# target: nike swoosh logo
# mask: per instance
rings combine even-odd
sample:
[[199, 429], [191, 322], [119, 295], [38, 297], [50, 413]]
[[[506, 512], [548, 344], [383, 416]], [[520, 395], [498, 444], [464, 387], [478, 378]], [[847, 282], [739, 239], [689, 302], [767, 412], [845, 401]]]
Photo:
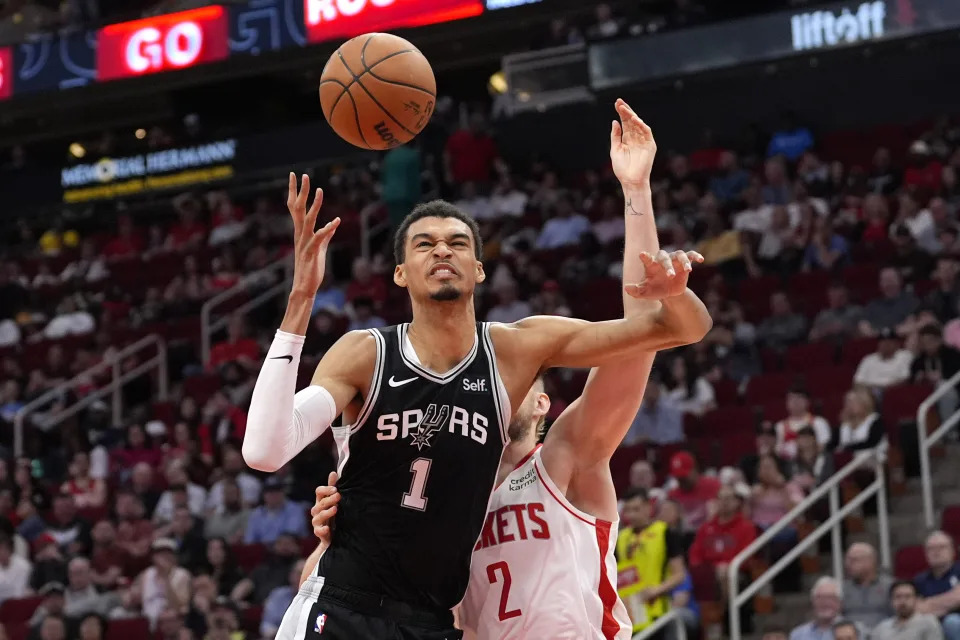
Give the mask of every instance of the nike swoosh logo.
[[418, 378], [414, 377], [408, 379], [397, 381], [394, 376], [392, 376], [388, 381], [389, 386], [395, 388], [400, 387], [413, 381]]
[[286, 355], [284, 356], [280, 356], [269, 358], [272, 359], [276, 359], [287, 360], [289, 364], [290, 363], [292, 362], [292, 355]]

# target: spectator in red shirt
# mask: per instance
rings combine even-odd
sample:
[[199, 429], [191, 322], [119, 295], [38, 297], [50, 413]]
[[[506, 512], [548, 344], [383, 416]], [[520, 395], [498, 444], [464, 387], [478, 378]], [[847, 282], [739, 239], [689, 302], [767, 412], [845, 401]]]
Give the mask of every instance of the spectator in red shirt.
[[114, 589], [122, 576], [130, 573], [130, 557], [127, 551], [117, 543], [117, 531], [110, 520], [101, 520], [95, 524], [92, 530], [91, 567], [93, 571], [92, 580], [99, 588], [109, 590]]
[[727, 570], [730, 562], [756, 539], [756, 526], [743, 515], [743, 498], [731, 487], [724, 485], [717, 494], [717, 514], [700, 527], [689, 550], [689, 562], [691, 567], [712, 566], [723, 589], [727, 587]]
[[493, 170], [498, 153], [494, 140], [486, 131], [486, 123], [483, 115], [478, 112], [471, 115], [469, 127], [459, 129], [452, 134], [447, 141], [444, 154], [447, 181], [457, 184], [472, 182], [483, 184], [491, 183]]
[[692, 454], [686, 451], [679, 451], [672, 456], [670, 462], [670, 475], [677, 480], [679, 486], [669, 491], [668, 498], [678, 503], [682, 508], [684, 515], [684, 527], [687, 532], [697, 531], [707, 519], [714, 506], [714, 502], [717, 498], [721, 485], [718, 479], [701, 475], [696, 462]]
[[346, 298], [350, 303], [360, 298], [367, 298], [373, 301], [376, 310], [381, 309], [387, 297], [387, 288], [383, 278], [375, 274], [370, 263], [366, 258], [359, 257], [354, 260], [352, 267], [352, 280], [346, 290]]
[[198, 220], [199, 204], [192, 196], [187, 196], [183, 199], [174, 200], [174, 206], [177, 210], [179, 215], [179, 221], [171, 226], [166, 242], [167, 249], [188, 250], [197, 249], [202, 246], [208, 231], [207, 226]]
[[923, 189], [928, 192], [940, 192], [942, 185], [942, 177], [943, 167], [941, 163], [932, 156], [930, 147], [924, 140], [917, 140], [910, 147], [909, 165], [904, 174], [904, 185], [916, 189]]
[[248, 369], [254, 369], [259, 366], [260, 348], [256, 340], [247, 337], [247, 328], [244, 318], [239, 315], [234, 315], [228, 325], [228, 339], [213, 346], [211, 353], [209, 368], [214, 371], [227, 362], [237, 362]]
[[107, 243], [103, 250], [103, 254], [108, 258], [118, 258], [134, 256], [142, 251], [143, 247], [143, 240], [135, 231], [131, 219], [127, 216], [121, 216], [118, 220], [118, 231], [117, 235]]

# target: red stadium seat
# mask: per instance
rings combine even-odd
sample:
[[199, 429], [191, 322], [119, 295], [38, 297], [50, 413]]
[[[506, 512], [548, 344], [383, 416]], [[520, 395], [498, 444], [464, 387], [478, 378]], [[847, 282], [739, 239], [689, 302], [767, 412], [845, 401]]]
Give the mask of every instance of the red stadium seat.
[[144, 638], [148, 638], [150, 634], [149, 622], [146, 618], [117, 619], [109, 621], [105, 636], [105, 640], [127, 640]]
[[259, 629], [263, 613], [263, 607], [258, 605], [252, 605], [242, 610], [240, 623], [242, 628], [254, 637], [259, 637]]
[[915, 421], [919, 406], [933, 391], [931, 386], [924, 384], [903, 384], [886, 389], [883, 394], [883, 401], [882, 414], [888, 426], [892, 426], [902, 421]]
[[183, 390], [184, 395], [192, 397], [196, 400], [197, 404], [202, 407], [213, 394], [221, 389], [222, 384], [219, 376], [208, 374], [201, 374], [201, 375], [189, 377], [184, 382]]
[[952, 536], [956, 540], [960, 540], [960, 505], [952, 505], [945, 508], [941, 520], [941, 529]]
[[895, 556], [894, 567], [895, 576], [899, 579], [909, 580], [914, 578], [918, 574], [927, 569], [927, 564], [924, 549], [921, 545], [911, 545], [898, 549]]
[[266, 550], [264, 546], [260, 544], [235, 544], [230, 547], [234, 557], [239, 566], [248, 572], [263, 562], [266, 555]]
[[13, 622], [4, 624], [6, 633], [9, 640], [28, 640], [30, 632], [29, 622], [25, 621]]
[[844, 393], [852, 387], [856, 365], [842, 364], [807, 370], [804, 375], [805, 385], [808, 392], [814, 398], [830, 396], [839, 393]]
[[745, 398], [746, 403], [750, 405], [761, 405], [778, 398], [784, 398], [787, 392], [798, 380], [798, 375], [794, 372], [787, 371], [780, 373], [766, 373], [750, 379], [747, 386]]
[[9, 599], [0, 604], [0, 623], [11, 623], [28, 621], [44, 599], [43, 596], [29, 596], [29, 597]]
[[841, 361], [843, 364], [858, 365], [864, 357], [875, 352], [877, 348], [878, 340], [874, 338], [863, 338], [845, 342], [842, 347], [841, 356]]
[[739, 392], [737, 384], [733, 381], [727, 378], [723, 378], [713, 383], [716, 400], [719, 406], [734, 404], [739, 402]]
[[642, 444], [617, 448], [610, 461], [610, 467], [615, 487], [618, 493], [622, 493], [629, 485], [630, 468], [637, 460], [646, 459], [646, 447]]
[[715, 435], [747, 432], [752, 434], [756, 427], [756, 414], [752, 408], [741, 406], [723, 406], [705, 414], [702, 419], [702, 431]]
[[834, 364], [837, 350], [835, 344], [828, 342], [817, 342], [796, 345], [789, 347], [784, 355], [784, 368], [788, 371], [806, 371], [820, 367], [828, 367]]

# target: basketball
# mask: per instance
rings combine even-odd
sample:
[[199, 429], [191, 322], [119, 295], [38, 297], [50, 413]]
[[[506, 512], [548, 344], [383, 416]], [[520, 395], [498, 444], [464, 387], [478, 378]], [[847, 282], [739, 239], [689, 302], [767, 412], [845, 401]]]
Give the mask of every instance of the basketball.
[[407, 143], [422, 130], [432, 115], [436, 99], [436, 81], [430, 64], [421, 52], [405, 39], [386, 33], [368, 33], [345, 42], [330, 58], [323, 69], [319, 87], [320, 100], [324, 116], [336, 133], [349, 143], [364, 149], [385, 150]]

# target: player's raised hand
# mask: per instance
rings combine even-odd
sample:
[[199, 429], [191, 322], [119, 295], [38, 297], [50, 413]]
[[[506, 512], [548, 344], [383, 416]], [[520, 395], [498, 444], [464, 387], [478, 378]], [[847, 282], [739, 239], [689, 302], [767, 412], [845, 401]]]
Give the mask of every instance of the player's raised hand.
[[649, 186], [650, 176], [657, 148], [652, 131], [624, 100], [617, 99], [615, 106], [621, 121], [613, 120], [611, 130], [611, 143], [610, 154], [613, 170], [624, 189]]
[[316, 231], [316, 223], [323, 201], [323, 190], [317, 187], [312, 205], [307, 208], [310, 190], [310, 181], [307, 175], [303, 174], [299, 190], [295, 174], [291, 171], [289, 179], [287, 206], [293, 220], [295, 239], [293, 290], [315, 296], [323, 279], [326, 262], [326, 254], [328, 246], [340, 222], [338, 216]]
[[316, 503], [310, 510], [311, 516], [311, 523], [315, 536], [319, 538], [322, 545], [330, 546], [332, 531], [331, 527], [333, 519], [337, 511], [337, 505], [340, 500], [340, 495], [335, 486], [338, 479], [337, 472], [331, 472], [328, 477], [328, 485], [316, 487]]
[[645, 268], [645, 276], [641, 282], [628, 284], [624, 286], [626, 293], [634, 298], [659, 300], [680, 295], [686, 290], [689, 276], [695, 263], [702, 263], [704, 259], [702, 255], [694, 251], [675, 251], [671, 253], [661, 250], [655, 255], [645, 252], [640, 253], [640, 258]]

